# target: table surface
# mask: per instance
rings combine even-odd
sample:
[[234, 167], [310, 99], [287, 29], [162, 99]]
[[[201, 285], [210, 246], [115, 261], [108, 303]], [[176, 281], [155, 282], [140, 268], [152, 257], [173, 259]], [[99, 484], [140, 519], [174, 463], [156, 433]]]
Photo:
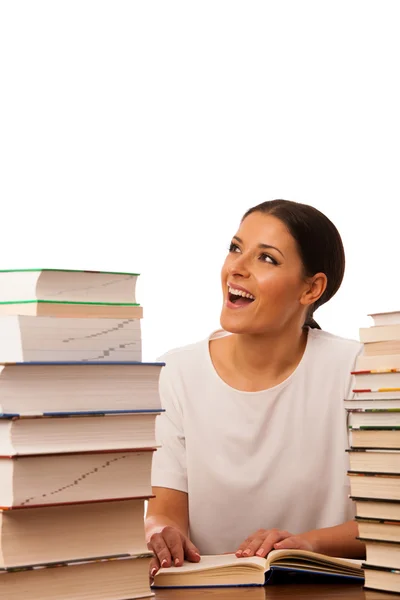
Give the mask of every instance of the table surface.
[[163, 589], [155, 590], [155, 600], [271, 600], [276, 600], [294, 598], [298, 599], [317, 600], [341, 599], [350, 600], [394, 600], [395, 595], [377, 591], [364, 589], [359, 583], [311, 584], [307, 583], [301, 584], [279, 584], [262, 587], [247, 587], [184, 589]]

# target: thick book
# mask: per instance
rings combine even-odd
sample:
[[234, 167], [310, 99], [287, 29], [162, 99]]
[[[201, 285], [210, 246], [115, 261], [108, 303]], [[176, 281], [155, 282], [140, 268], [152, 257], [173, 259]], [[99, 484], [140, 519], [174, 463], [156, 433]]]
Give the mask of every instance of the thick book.
[[359, 496], [349, 496], [354, 501], [356, 510], [356, 516], [365, 518], [366, 519], [376, 519], [383, 520], [400, 521], [400, 500], [382, 500], [375, 498], [363, 498]]
[[376, 313], [371, 313], [367, 315], [373, 319], [374, 326], [380, 326], [393, 325], [400, 324], [400, 311], [390, 311], [386, 312]]
[[370, 408], [356, 409], [348, 409], [348, 424], [351, 429], [356, 429], [362, 427], [400, 427], [400, 408]]
[[46, 566], [12, 570], [0, 570], [0, 582], [1, 598], [12, 600], [127, 600], [148, 597], [154, 595], [150, 588], [148, 572], [151, 556], [147, 555], [83, 562], [60, 563], [56, 566]]
[[[397, 342], [398, 348], [390, 347], [392, 348], [380, 348], [383, 352], [375, 355], [370, 355], [364, 354], [357, 357], [356, 362], [356, 369], [361, 371], [364, 370], [377, 370], [400, 369], [400, 342]], [[364, 346], [364, 350], [368, 346], [372, 346], [375, 344], [369, 344]], [[390, 342], [391, 344], [395, 344], [396, 342]], [[386, 344], [384, 341], [382, 344]]]
[[22, 315], [40, 317], [63, 318], [101, 318], [124, 319], [141, 319], [143, 316], [143, 309], [141, 306], [132, 304], [102, 303], [88, 303], [70, 302], [39, 300], [28, 300], [30, 301], [0, 303], [0, 315]]
[[17, 363], [0, 365], [0, 414], [48, 414], [74, 412], [131, 410], [160, 410], [161, 404], [158, 389], [159, 374], [164, 363], [109, 362], [64, 362]]
[[[386, 341], [382, 341], [366, 343], [364, 345], [364, 354], [366, 358], [376, 358], [378, 357], [385, 358], [385, 356], [396, 355], [398, 356], [400, 352], [400, 340], [390, 340]], [[390, 368], [390, 365], [387, 365], [386, 368]]]
[[0, 363], [21, 362], [66, 361], [133, 361], [140, 362], [142, 358], [141, 325], [140, 319], [91, 318], [64, 318], [24, 316], [0, 316]]
[[382, 449], [357, 449], [353, 448], [348, 450], [351, 471], [369, 472], [376, 473], [400, 473], [400, 451], [396, 450]]
[[400, 391], [400, 370], [396, 369], [387, 369], [376, 371], [372, 370], [360, 371], [352, 371], [352, 375], [354, 376], [354, 386], [355, 390], [378, 391], [383, 391], [387, 390]]
[[22, 269], [20, 270], [0, 270], [0, 304], [12, 303], [10, 304], [38, 301], [72, 302], [83, 303], [98, 303], [136, 304], [136, 286], [139, 273], [125, 273], [79, 270], [53, 269]]
[[379, 540], [390, 542], [395, 542], [400, 543], [400, 522], [398, 521], [377, 519], [356, 517], [360, 538], [378, 541]]
[[337, 558], [302, 550], [272, 550], [266, 558], [252, 557], [238, 558], [233, 554], [202, 556], [200, 563], [192, 563], [186, 562], [180, 567], [161, 568], [154, 578], [154, 587], [199, 587], [264, 585], [269, 582], [275, 571], [285, 571], [312, 574], [325, 575], [330, 577], [363, 580], [363, 572], [361, 568], [361, 561]]
[[359, 329], [359, 336], [360, 342], [365, 343], [379, 342], [390, 341], [400, 341], [400, 322], [395, 323]]
[[352, 448], [377, 449], [391, 449], [400, 450], [400, 428], [392, 427], [366, 427], [364, 426], [358, 429], [354, 428], [350, 430], [350, 443]]
[[138, 499], [53, 506], [49, 507], [14, 509], [0, 511], [0, 568], [11, 568], [20, 566], [56, 563], [78, 559], [87, 559], [147, 553], [148, 549], [145, 541], [144, 520], [145, 499]]
[[397, 400], [400, 399], [400, 388], [382, 388], [375, 390], [370, 389], [366, 388], [367, 389], [356, 388], [352, 390], [355, 395], [355, 399], [359, 400], [366, 400], [370, 399], [377, 400], [386, 400], [393, 399]]
[[357, 517], [361, 517], [369, 519], [400, 521], [400, 501], [396, 500], [392, 501], [376, 499], [371, 499], [355, 496], [351, 496], [351, 499], [355, 502], [356, 514]]
[[400, 572], [399, 570], [367, 563], [363, 563], [363, 567], [365, 570], [365, 588], [368, 589], [391, 592], [400, 593]]
[[400, 398], [371, 398], [357, 397], [359, 398], [344, 399], [344, 406], [346, 410], [364, 410], [369, 411], [379, 409], [400, 409]]
[[348, 471], [350, 483], [350, 492], [351, 496], [361, 497], [370, 499], [385, 500], [400, 500], [400, 473], [380, 473], [353, 471]]
[[397, 542], [369, 539], [359, 536], [358, 539], [365, 544], [366, 552], [366, 563], [372, 565], [400, 570], [400, 543]]
[[151, 466], [153, 450], [146, 449], [142, 451], [103, 452], [89, 453], [0, 457], [0, 508], [26, 507], [131, 498], [144, 498], [152, 495], [151, 480]]
[[154, 411], [149, 413], [140, 411], [136, 412], [108, 413], [96, 411], [78, 415], [66, 413], [62, 416], [12, 417], [0, 416], [0, 455], [16, 455], [47, 454], [77, 452], [90, 452], [108, 450], [131, 450], [156, 447], [155, 427], [156, 417], [162, 411]]

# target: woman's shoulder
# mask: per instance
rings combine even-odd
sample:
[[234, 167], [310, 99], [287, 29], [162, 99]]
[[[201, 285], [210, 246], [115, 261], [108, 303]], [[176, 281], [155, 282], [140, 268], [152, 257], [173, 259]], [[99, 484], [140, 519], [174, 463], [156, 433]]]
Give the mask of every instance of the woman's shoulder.
[[342, 361], [353, 360], [362, 352], [363, 346], [359, 341], [349, 338], [338, 336], [323, 330], [315, 329], [309, 329], [309, 336], [314, 356], [318, 356], [323, 360], [336, 358]]
[[226, 333], [218, 330], [213, 332], [205, 338], [190, 344], [175, 347], [167, 351], [158, 358], [157, 361], [164, 362], [169, 369], [174, 368], [179, 368], [192, 366], [201, 363], [207, 362], [209, 355], [209, 341], [226, 334]]

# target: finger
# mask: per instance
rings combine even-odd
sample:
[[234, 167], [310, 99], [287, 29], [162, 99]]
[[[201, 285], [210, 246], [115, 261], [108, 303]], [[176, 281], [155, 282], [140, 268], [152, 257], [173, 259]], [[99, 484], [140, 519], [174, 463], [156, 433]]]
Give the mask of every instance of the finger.
[[158, 559], [160, 564], [163, 568], [171, 566], [171, 556], [170, 551], [164, 539], [162, 534], [156, 533], [151, 536], [148, 546], [149, 549], [152, 550]]
[[149, 573], [151, 578], [153, 578], [155, 574], [156, 574], [160, 567], [160, 564], [158, 559], [156, 556], [151, 559], [149, 567]]
[[257, 556], [265, 557], [274, 547], [276, 543], [289, 537], [292, 537], [290, 533], [286, 531], [281, 531], [271, 531], [260, 545], [256, 552]]
[[277, 549], [307, 549], [306, 544], [297, 536], [292, 536], [286, 538], [279, 542], [275, 543], [274, 548]]
[[237, 557], [243, 556], [242, 555], [245, 549], [246, 550], [253, 540], [255, 536], [254, 535], [250, 536], [238, 547], [238, 548], [235, 553]]
[[265, 538], [266, 537], [260, 536], [258, 536], [253, 538], [243, 551], [241, 556], [245, 557], [254, 556], [254, 555], [263, 542]]
[[200, 553], [197, 547], [187, 538], [185, 538], [184, 541], [184, 554], [186, 559], [191, 562], [198, 562], [201, 560]]
[[181, 533], [173, 528], [166, 528], [163, 532], [163, 536], [168, 548], [171, 557], [171, 561], [174, 566], [181, 566], [184, 560], [183, 537]]

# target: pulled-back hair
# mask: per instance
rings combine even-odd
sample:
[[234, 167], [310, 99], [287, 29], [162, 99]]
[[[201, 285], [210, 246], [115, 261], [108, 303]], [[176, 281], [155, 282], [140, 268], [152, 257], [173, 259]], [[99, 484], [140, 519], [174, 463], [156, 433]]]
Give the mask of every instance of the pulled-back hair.
[[338, 290], [343, 279], [345, 267], [345, 255], [341, 237], [335, 225], [321, 212], [312, 206], [292, 201], [277, 199], [278, 200], [267, 201], [251, 208], [243, 216], [242, 221], [249, 215], [255, 212], [259, 212], [276, 217], [284, 224], [296, 242], [303, 266], [305, 276], [312, 276], [319, 272], [325, 273], [327, 280], [327, 286], [321, 297], [309, 308], [304, 326], [315, 328], [320, 328], [313, 318], [313, 313], [317, 308], [331, 299]]

